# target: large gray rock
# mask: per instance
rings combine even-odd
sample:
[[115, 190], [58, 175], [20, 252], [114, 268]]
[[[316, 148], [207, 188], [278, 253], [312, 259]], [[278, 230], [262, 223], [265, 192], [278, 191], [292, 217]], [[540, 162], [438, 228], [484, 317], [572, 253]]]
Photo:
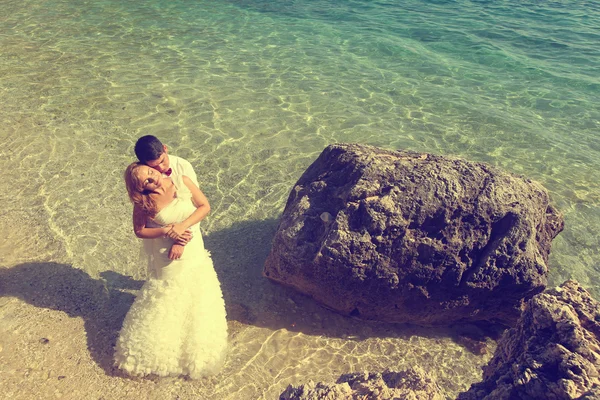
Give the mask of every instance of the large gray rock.
[[484, 164], [427, 154], [388, 150], [356, 144], [329, 145], [300, 178], [290, 194], [263, 271], [265, 276], [277, 282], [291, 286], [341, 313], [369, 319], [430, 325], [447, 324], [461, 320], [494, 320], [513, 325], [519, 315], [522, 302], [543, 290], [547, 283], [547, 262], [551, 241], [563, 229], [563, 218], [549, 202], [548, 193], [540, 184], [499, 170]]
[[365, 372], [342, 375], [335, 384], [309, 382], [295, 387], [291, 385], [280, 395], [280, 400], [390, 400], [394, 399], [415, 400], [440, 400], [444, 398], [438, 385], [421, 368], [412, 368], [405, 371], [396, 372], [392, 371], [387, 371], [383, 373], [371, 373]]
[[568, 281], [559, 287], [536, 296], [529, 301], [516, 327], [506, 331], [499, 341], [495, 355], [484, 369], [484, 378], [482, 382], [472, 385], [469, 391], [459, 395], [458, 400], [493, 400], [600, 399], [600, 304], [596, 301], [575, 281]]

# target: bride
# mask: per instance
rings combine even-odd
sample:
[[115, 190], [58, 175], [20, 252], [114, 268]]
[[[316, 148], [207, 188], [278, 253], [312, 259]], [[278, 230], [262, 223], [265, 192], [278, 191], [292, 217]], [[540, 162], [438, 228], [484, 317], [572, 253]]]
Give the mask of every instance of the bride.
[[163, 376], [187, 375], [196, 378], [216, 373], [220, 369], [226, 353], [227, 341], [227, 327], [225, 309], [219, 282], [209, 252], [205, 250], [198, 223], [211, 211], [208, 200], [196, 185], [186, 176], [175, 176], [174, 180], [162, 176], [157, 170], [137, 162], [130, 165], [125, 172], [125, 180], [129, 196], [134, 205], [133, 218], [134, 231], [138, 237], [152, 240], [145, 240], [148, 257], [148, 268], [149, 278], [141, 289], [125, 319], [116, 345], [115, 364], [121, 369], [132, 375], [140, 376], [152, 374]]

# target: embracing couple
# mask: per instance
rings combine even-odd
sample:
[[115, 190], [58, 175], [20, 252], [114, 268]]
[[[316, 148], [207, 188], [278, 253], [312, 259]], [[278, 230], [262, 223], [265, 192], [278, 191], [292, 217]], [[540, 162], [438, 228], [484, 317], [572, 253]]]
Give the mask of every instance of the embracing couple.
[[115, 361], [116, 366], [131, 375], [142, 376], [148, 375], [169, 376], [185, 375], [196, 378], [216, 373], [220, 369], [226, 353], [227, 341], [227, 327], [225, 309], [219, 282], [209, 254], [204, 245], [198, 223], [210, 212], [209, 202], [198, 186], [197, 177], [190, 163], [184, 159], [168, 154], [168, 148], [156, 137], [149, 135], [137, 139], [135, 150], [138, 160], [127, 167], [124, 177], [129, 197], [133, 204], [133, 224], [135, 235], [145, 240], [144, 247], [148, 256], [148, 279], [138, 294], [124, 321], [116, 346]]

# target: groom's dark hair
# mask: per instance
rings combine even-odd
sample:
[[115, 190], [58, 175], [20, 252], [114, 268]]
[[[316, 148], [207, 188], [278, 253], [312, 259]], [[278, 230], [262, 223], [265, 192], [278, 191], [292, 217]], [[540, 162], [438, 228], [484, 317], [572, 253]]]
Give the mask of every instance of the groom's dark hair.
[[141, 163], [145, 163], [149, 161], [157, 160], [161, 156], [164, 151], [164, 148], [162, 143], [159, 139], [152, 135], [145, 135], [147, 136], [140, 137], [135, 144], [134, 151], [138, 159]]

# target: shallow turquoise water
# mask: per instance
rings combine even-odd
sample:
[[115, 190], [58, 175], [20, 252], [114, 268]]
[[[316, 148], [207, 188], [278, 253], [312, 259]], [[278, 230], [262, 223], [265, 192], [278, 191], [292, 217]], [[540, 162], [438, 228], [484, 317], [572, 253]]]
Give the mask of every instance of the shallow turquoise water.
[[600, 173], [597, 168], [600, 155], [600, 2], [416, 1], [172, 1], [4, 1], [0, 27], [0, 137], [2, 144], [0, 167], [6, 172], [0, 196], [4, 205], [0, 226], [7, 239], [1, 246], [3, 268], [26, 262], [61, 262], [86, 271], [93, 277], [106, 270], [143, 277], [143, 268], [137, 264], [138, 241], [131, 237], [128, 204], [121, 178], [122, 169], [133, 159], [133, 144], [138, 136], [153, 133], [197, 168], [203, 189], [212, 203], [212, 214], [203, 226], [223, 282], [226, 300], [258, 305], [267, 289], [259, 275], [277, 219], [294, 182], [329, 142], [354, 142], [459, 156], [470, 160], [487, 162], [542, 182], [565, 217], [566, 228], [554, 242], [550, 264], [552, 285], [574, 277], [600, 298], [600, 233]]

